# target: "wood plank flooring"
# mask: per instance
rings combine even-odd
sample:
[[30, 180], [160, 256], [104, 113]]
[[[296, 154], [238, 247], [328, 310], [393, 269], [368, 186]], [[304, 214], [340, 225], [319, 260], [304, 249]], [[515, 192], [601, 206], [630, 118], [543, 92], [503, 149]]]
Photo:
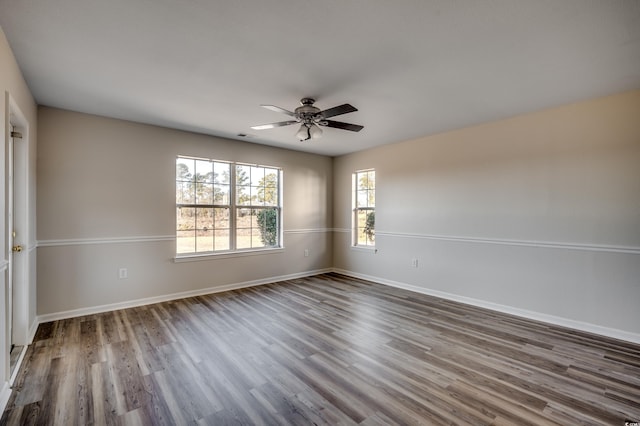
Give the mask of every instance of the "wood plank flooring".
[[640, 346], [539, 323], [335, 274], [325, 275], [42, 324], [23, 362], [1, 424], [114, 425], [251, 425], [308, 424], [353, 425], [411, 424], [534, 425], [606, 424], [623, 426], [626, 420], [640, 420]]
[[10, 374], [13, 374], [14, 370], [16, 367], [18, 363], [20, 357], [24, 348], [24, 346], [18, 345], [13, 345], [11, 346], [10, 355]]

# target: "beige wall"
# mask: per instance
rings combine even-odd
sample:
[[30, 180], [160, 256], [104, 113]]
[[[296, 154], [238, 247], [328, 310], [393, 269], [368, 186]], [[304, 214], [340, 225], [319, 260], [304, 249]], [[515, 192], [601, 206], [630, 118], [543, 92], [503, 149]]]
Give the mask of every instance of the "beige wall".
[[[38, 315], [90, 309], [105, 305], [252, 282], [259, 282], [331, 268], [332, 162], [331, 158], [100, 117], [45, 107], [39, 109], [38, 184]], [[183, 155], [262, 164], [282, 167], [284, 176], [284, 250], [266, 254], [216, 258], [194, 262], [175, 263], [175, 158]], [[119, 268], [128, 268], [128, 279], [118, 279]], [[311, 255], [304, 257], [304, 249], [309, 249]]]
[[18, 307], [20, 313], [19, 324], [20, 340], [26, 339], [28, 332], [36, 325], [35, 276], [36, 250], [35, 229], [35, 168], [37, 129], [37, 109], [36, 104], [25, 82], [4, 34], [0, 28], [0, 133], [3, 144], [0, 154], [0, 198], [2, 205], [0, 209], [0, 279], [0, 315], [2, 319], [0, 329], [0, 409], [8, 395], [8, 356], [10, 349], [10, 340], [5, 326], [10, 320], [8, 313], [9, 284], [8, 277], [8, 264], [10, 253], [7, 246], [6, 223], [6, 191], [7, 159], [6, 155], [10, 129], [7, 124], [13, 121], [10, 117], [11, 110], [19, 111], [26, 124], [25, 128], [20, 129], [24, 136], [20, 150], [20, 155], [24, 155], [23, 162], [17, 172], [21, 174], [21, 179], [25, 186], [25, 193], [21, 194], [23, 206], [31, 206], [23, 213], [27, 216], [23, 221], [24, 226], [21, 230], [25, 251], [17, 257], [23, 269], [24, 284], [18, 289]]
[[[337, 158], [334, 163], [334, 225], [337, 229], [334, 241], [334, 267], [393, 284], [529, 316], [629, 338], [640, 339], [640, 131], [640, 90], [397, 144], [389, 145]], [[376, 231], [378, 253], [350, 249], [351, 172], [375, 167], [377, 179]], [[412, 267], [411, 258], [418, 258], [418, 268]]]

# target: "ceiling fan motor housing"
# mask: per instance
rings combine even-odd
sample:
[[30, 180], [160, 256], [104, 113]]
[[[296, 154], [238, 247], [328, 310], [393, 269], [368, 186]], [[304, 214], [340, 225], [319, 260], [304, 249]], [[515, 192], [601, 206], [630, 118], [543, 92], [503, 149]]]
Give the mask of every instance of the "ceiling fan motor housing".
[[304, 123], [310, 124], [322, 118], [319, 114], [321, 110], [313, 105], [315, 102], [315, 100], [311, 98], [303, 98], [300, 102], [301, 106], [296, 108], [294, 112], [297, 118]]

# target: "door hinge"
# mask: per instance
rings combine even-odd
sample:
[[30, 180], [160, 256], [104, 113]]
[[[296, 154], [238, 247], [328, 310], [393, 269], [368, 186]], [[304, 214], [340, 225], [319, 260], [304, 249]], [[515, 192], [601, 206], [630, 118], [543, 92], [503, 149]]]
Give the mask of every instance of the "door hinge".
[[10, 134], [12, 138], [22, 139], [22, 137], [23, 137], [21, 132], [13, 131], [12, 130]]

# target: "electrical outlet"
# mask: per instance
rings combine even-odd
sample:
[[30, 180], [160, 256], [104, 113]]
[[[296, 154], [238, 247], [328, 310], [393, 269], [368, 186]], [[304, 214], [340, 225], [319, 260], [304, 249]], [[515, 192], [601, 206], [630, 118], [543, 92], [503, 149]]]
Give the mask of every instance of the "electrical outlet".
[[412, 263], [412, 267], [417, 268], [418, 268], [418, 259], [416, 258], [412, 258], [411, 265]]
[[118, 275], [119, 279], [127, 279], [128, 277], [128, 272], [127, 268], [120, 268], [118, 271]]
[[309, 257], [309, 249], [305, 249], [304, 252], [304, 257]]

